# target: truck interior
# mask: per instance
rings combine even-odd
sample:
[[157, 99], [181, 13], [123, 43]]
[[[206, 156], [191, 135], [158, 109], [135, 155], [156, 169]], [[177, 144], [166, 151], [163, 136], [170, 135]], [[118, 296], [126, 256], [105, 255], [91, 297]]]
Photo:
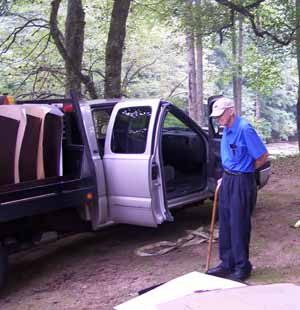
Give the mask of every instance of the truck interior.
[[165, 181], [166, 195], [168, 200], [179, 197], [199, 191], [205, 188], [207, 177], [207, 171], [206, 164], [207, 152], [204, 137], [194, 129], [186, 122], [178, 118], [170, 112], [168, 112], [164, 120], [162, 136], [162, 153]]

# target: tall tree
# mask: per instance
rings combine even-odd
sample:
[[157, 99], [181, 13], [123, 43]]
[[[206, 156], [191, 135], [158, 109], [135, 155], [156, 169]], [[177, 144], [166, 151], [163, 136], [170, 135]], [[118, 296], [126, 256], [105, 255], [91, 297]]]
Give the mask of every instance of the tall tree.
[[[241, 114], [242, 108], [242, 79], [243, 57], [243, 17], [241, 14], [237, 14], [238, 18], [237, 19], [234, 13], [233, 19], [232, 36], [232, 45], [233, 67], [233, 93], [235, 101], [235, 106], [238, 113]], [[238, 25], [236, 28], [236, 24]], [[238, 30], [235, 29], [238, 28]]]
[[197, 121], [197, 114], [196, 97], [197, 93], [196, 80], [196, 68], [195, 47], [195, 39], [194, 34], [192, 31], [186, 33], [187, 54], [188, 66], [188, 109], [189, 115], [193, 120]]
[[239, 103], [237, 99], [237, 44], [236, 25], [236, 17], [234, 12], [233, 11], [232, 16], [233, 26], [231, 30], [231, 35], [232, 53], [232, 57], [233, 67], [232, 71], [233, 75], [232, 77], [233, 87], [233, 95], [235, 100], [236, 110]]
[[200, 125], [204, 123], [204, 117], [203, 94], [204, 90], [203, 79], [204, 72], [203, 63], [203, 42], [202, 35], [198, 33], [196, 36], [196, 79], [197, 83], [196, 88], [197, 92], [196, 99], [197, 115], [196, 119], [198, 124], [200, 124]]
[[242, 108], [242, 73], [243, 51], [243, 16], [238, 13], [232, 13], [233, 26], [231, 32], [232, 50], [233, 68], [232, 73], [233, 71], [233, 93], [235, 101], [235, 107], [238, 113], [241, 114]]
[[296, 28], [297, 26], [296, 35], [296, 49], [297, 59], [298, 79], [298, 91], [297, 108], [296, 110], [297, 116], [296, 118], [297, 122], [298, 141], [299, 149], [300, 152], [300, 0], [296, 0], [295, 4], [296, 6]]
[[202, 15], [201, 4], [201, 0], [196, 0], [196, 2], [197, 8], [199, 13], [198, 22], [199, 23], [196, 28], [196, 83], [197, 81], [196, 88], [196, 99], [197, 115], [196, 119], [198, 124], [202, 125], [203, 123], [204, 125], [204, 106], [203, 104], [204, 90], [203, 75], [204, 77], [203, 56], [203, 46], [202, 25], [202, 21], [201, 17]]
[[242, 83], [243, 75], [242, 77], [243, 67], [243, 48], [244, 44], [243, 25], [243, 17], [240, 13], [238, 19], [239, 24], [238, 29], [238, 57], [237, 74], [237, 78], [236, 93], [238, 105], [237, 106], [237, 110], [241, 115], [242, 109]]
[[195, 47], [195, 36], [193, 20], [193, 0], [187, 0], [185, 10], [185, 31], [186, 35], [187, 57], [187, 62], [188, 84], [188, 111], [189, 115], [193, 120], [197, 122], [198, 118], [198, 111], [196, 102], [197, 90], [196, 64]]
[[65, 25], [65, 47], [69, 58], [73, 61], [65, 61], [66, 75], [66, 95], [72, 90], [76, 92], [77, 94], [81, 94], [81, 82], [80, 78], [76, 72], [73, 68], [73, 66], [77, 68], [78, 72], [81, 72], [82, 68], [82, 64], [84, 43], [84, 30], [85, 26], [84, 13], [82, 5], [81, 0], [69, 0], [68, 2], [66, 22]]
[[50, 33], [58, 50], [65, 62], [65, 67], [67, 72], [66, 77], [66, 95], [74, 86], [74, 90], [80, 98], [81, 94], [80, 82], [84, 84], [91, 98], [97, 98], [97, 94], [95, 86], [92, 80], [89, 76], [82, 73], [82, 62], [84, 38], [84, 14], [81, 0], [68, 0], [68, 10], [66, 24], [66, 32], [64, 37], [58, 27], [57, 16], [61, 0], [53, 0], [51, 3], [50, 26]]
[[104, 98], [118, 98], [122, 96], [121, 85], [122, 59], [123, 56], [124, 42], [126, 34], [126, 23], [129, 11], [131, 0], [114, 0], [109, 32], [108, 37], [106, 48], [105, 67], [105, 81]]

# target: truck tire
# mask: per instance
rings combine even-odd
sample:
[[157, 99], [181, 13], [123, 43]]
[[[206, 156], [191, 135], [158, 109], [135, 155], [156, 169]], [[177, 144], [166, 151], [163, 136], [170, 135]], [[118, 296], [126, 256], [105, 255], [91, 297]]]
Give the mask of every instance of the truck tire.
[[0, 288], [2, 288], [6, 282], [8, 274], [8, 257], [6, 249], [1, 245], [0, 246]]

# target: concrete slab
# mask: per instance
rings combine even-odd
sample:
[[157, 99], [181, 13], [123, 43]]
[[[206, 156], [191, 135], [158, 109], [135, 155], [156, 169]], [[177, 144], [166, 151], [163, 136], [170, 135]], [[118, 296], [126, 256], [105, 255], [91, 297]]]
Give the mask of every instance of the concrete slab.
[[300, 303], [299, 299], [300, 291], [300, 286], [292, 284], [284, 283], [282, 284], [274, 284], [266, 285], [248, 286], [223, 290], [217, 290], [200, 293], [194, 293], [163, 304], [158, 305], [156, 309], [159, 310], [191, 310], [208, 309], [212, 310], [216, 309], [229, 310], [237, 309], [242, 310], [293, 310], [300, 309]]
[[140, 296], [134, 298], [126, 302], [115, 307], [114, 309], [119, 310], [156, 310], [158, 305], [164, 302], [170, 301], [187, 295], [192, 293], [196, 291], [203, 291], [219, 289], [227, 289], [235, 287], [242, 287], [246, 285], [244, 284], [233, 281], [212, 276], [202, 273], [194, 271], [172, 280]]

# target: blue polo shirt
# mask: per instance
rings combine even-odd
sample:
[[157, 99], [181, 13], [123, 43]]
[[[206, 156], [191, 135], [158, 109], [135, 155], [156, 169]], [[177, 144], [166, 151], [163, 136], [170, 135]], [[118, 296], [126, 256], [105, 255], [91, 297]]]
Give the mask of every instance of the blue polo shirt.
[[267, 152], [267, 150], [264, 144], [261, 139], [258, 135], [253, 127], [245, 120], [241, 117], [237, 116], [233, 124], [230, 128], [225, 127], [223, 133], [221, 144], [221, 155], [223, 168], [227, 170], [239, 172], [255, 172], [255, 160], [257, 159]]

